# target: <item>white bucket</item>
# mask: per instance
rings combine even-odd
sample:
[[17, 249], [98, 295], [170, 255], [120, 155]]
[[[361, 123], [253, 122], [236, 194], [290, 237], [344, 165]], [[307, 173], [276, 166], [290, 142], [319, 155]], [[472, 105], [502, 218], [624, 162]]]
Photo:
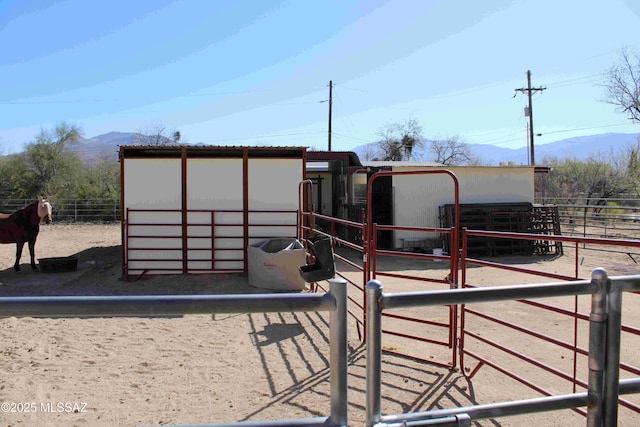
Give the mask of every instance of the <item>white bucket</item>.
[[[443, 248], [434, 248], [433, 251], [433, 255], [440, 256], [444, 255], [443, 254]], [[436, 262], [440, 262], [443, 260], [439, 259], [435, 259], [432, 261]]]

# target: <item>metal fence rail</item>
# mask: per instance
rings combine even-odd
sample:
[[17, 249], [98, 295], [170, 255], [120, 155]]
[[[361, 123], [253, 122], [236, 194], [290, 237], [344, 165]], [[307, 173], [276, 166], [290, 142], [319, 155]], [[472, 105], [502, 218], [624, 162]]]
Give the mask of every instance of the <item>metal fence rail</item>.
[[561, 228], [564, 235], [591, 237], [609, 237], [636, 236], [640, 235], [640, 199], [614, 198], [579, 198], [536, 197], [536, 203], [547, 205], [553, 205], [557, 207]]
[[[587, 388], [587, 378], [578, 376], [577, 365], [580, 358], [588, 356], [588, 349], [578, 344], [579, 329], [589, 320], [588, 313], [581, 313], [578, 309], [578, 300], [576, 295], [572, 309], [566, 308], [538, 301], [522, 300], [516, 304], [524, 304], [544, 311], [546, 315], [554, 314], [572, 322], [572, 340], [561, 340], [546, 331], [539, 330], [534, 326], [527, 328], [518, 321], [511, 320], [501, 315], [491, 315], [483, 310], [462, 306], [460, 322], [460, 366], [463, 371], [467, 369], [466, 355], [479, 363], [474, 367], [469, 367], [470, 371], [467, 377], [471, 379], [483, 365], [489, 366], [526, 386], [546, 395], [551, 395], [537, 380], [532, 381], [530, 375], [523, 376], [503, 364], [499, 365], [488, 360], [483, 351], [472, 351], [467, 344], [471, 342], [480, 343], [506, 355], [525, 362], [529, 365], [542, 370], [572, 384], [574, 393], [577, 386]], [[482, 266], [530, 274], [555, 280], [575, 281], [583, 278], [578, 275], [579, 263], [579, 252], [589, 245], [603, 254], [617, 250], [623, 253], [640, 248], [640, 240], [631, 240], [594, 238], [563, 236], [548, 236], [550, 240], [563, 242], [566, 249], [573, 245], [575, 251], [574, 276], [546, 271], [541, 271], [467, 257], [465, 242], [467, 235], [481, 235], [496, 238], [506, 237], [518, 239], [535, 239], [536, 235], [524, 233], [509, 233], [478, 230], [463, 230], [462, 271], [461, 287], [474, 288], [478, 285], [467, 282], [467, 272], [470, 266]], [[559, 350], [564, 348], [572, 353], [572, 372], [553, 363], [545, 363], [507, 342], [488, 336], [481, 336], [480, 331], [473, 327], [479, 319], [512, 331], [517, 331], [531, 336], [536, 343], [553, 345]], [[629, 325], [622, 325], [621, 329], [625, 336], [640, 336], [640, 330]], [[620, 364], [622, 371], [634, 375], [640, 375], [640, 369], [625, 362]], [[620, 398], [620, 405], [640, 414], [640, 405]], [[584, 414], [582, 408], [575, 411]]]
[[[557, 206], [563, 234], [568, 235], [595, 236], [603, 237], [640, 234], [640, 199], [608, 199], [564, 198], [536, 197], [535, 202], [539, 204], [548, 204]], [[54, 207], [54, 214], [56, 221], [67, 222], [107, 222], [120, 221], [122, 217], [119, 198], [115, 199], [91, 198], [56, 198], [52, 200]], [[6, 199], [0, 201], [0, 212], [9, 213], [20, 209], [32, 203], [36, 199]]]
[[[54, 222], [89, 222], [93, 223], [112, 222], [121, 221], [121, 216], [120, 201], [107, 199], [76, 199], [56, 198], [52, 200]], [[7, 213], [11, 213], [21, 209], [27, 206], [35, 201], [35, 199], [6, 199], [0, 201], [0, 212]]]
[[[619, 381], [622, 295], [623, 291], [640, 291], [640, 276], [626, 276], [609, 279], [604, 269], [595, 269], [591, 281], [577, 281], [566, 283], [555, 283], [430, 291], [383, 294], [383, 285], [375, 279], [367, 283], [367, 355], [366, 426], [384, 427], [407, 425], [415, 426], [432, 425], [470, 425], [472, 420], [580, 407], [587, 406], [587, 425], [612, 427], [617, 425], [619, 394], [640, 392], [640, 378]], [[381, 334], [382, 312], [388, 309], [450, 304], [466, 304], [482, 302], [585, 294], [592, 294], [592, 299], [589, 332], [588, 392], [552, 396], [518, 401], [403, 414], [381, 415], [381, 365], [382, 343]]]
[[0, 317], [71, 317], [102, 316], [108, 317], [147, 316], [168, 316], [190, 314], [233, 313], [306, 312], [330, 311], [330, 416], [322, 417], [276, 421], [260, 421], [225, 424], [209, 424], [217, 427], [238, 425], [243, 427], [310, 426], [322, 426], [335, 427], [347, 425], [347, 297], [346, 281], [339, 279], [331, 279], [329, 293], [247, 295], [176, 295], [144, 296], [48, 297], [0, 297]]

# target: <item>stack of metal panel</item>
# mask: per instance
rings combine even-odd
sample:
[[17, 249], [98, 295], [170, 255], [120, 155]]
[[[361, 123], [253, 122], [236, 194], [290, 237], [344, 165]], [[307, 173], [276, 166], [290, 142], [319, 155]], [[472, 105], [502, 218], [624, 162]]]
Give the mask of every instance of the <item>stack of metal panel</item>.
[[[460, 204], [460, 231], [464, 228], [472, 230], [481, 230], [524, 233], [531, 233], [547, 235], [560, 235], [560, 229], [557, 214], [553, 215], [553, 207], [536, 205], [526, 202], [517, 203]], [[494, 238], [479, 236], [469, 236], [467, 243], [467, 254], [474, 256], [530, 255], [536, 253], [545, 254], [562, 253], [561, 243], [557, 244], [546, 240], [535, 241], [518, 239]], [[448, 228], [454, 225], [455, 204], [440, 205], [440, 226]], [[449, 251], [447, 241], [445, 249]]]

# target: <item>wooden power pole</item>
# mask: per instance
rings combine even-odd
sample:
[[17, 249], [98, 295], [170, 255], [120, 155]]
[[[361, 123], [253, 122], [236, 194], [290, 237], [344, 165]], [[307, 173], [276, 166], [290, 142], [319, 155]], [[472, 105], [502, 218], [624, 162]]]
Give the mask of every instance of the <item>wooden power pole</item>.
[[529, 118], [529, 124], [528, 128], [529, 133], [530, 153], [530, 165], [535, 165], [534, 148], [534, 135], [533, 122], [532, 99], [532, 93], [545, 90], [547, 87], [531, 87], [531, 73], [529, 69], [526, 74], [527, 74], [527, 88], [523, 88], [515, 89], [516, 92], [527, 92], [528, 98], [528, 105], [527, 114]]

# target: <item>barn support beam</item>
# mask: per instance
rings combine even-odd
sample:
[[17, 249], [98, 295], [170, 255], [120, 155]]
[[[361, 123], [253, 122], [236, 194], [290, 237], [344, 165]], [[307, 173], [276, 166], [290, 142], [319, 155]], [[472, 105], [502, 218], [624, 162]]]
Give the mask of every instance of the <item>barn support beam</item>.
[[181, 150], [181, 209], [182, 231], [181, 229], [182, 237], [182, 273], [187, 274], [189, 269], [188, 266], [188, 220], [188, 202], [187, 193], [188, 189], [187, 184], [187, 152], [184, 146]]
[[244, 272], [248, 274], [248, 256], [249, 234], [249, 162], [249, 150], [245, 147], [243, 150], [243, 201], [243, 248], [244, 268]]

